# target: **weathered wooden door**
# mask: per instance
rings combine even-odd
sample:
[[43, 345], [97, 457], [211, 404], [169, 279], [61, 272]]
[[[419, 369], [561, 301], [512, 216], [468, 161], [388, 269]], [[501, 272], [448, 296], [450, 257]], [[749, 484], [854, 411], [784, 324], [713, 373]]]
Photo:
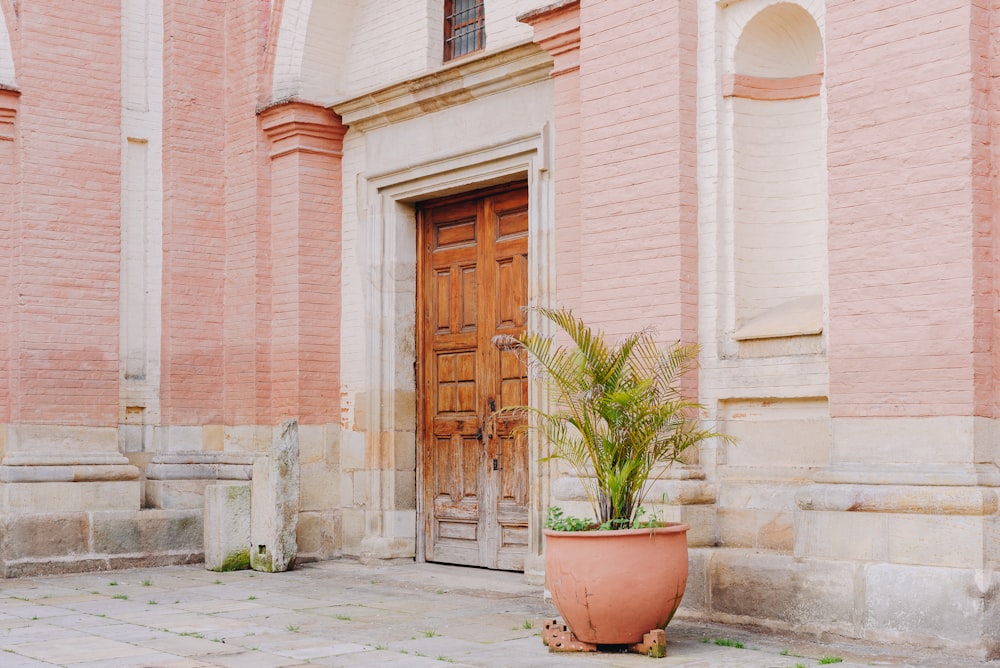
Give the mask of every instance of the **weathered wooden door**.
[[497, 334], [519, 335], [524, 329], [527, 298], [528, 224], [527, 186], [520, 184], [426, 203], [419, 208], [418, 335], [418, 430], [426, 560], [508, 570], [522, 570], [528, 535], [528, 464], [526, 435], [516, 428], [519, 418], [493, 416], [498, 407], [527, 404], [526, 372], [516, 353], [493, 344]]

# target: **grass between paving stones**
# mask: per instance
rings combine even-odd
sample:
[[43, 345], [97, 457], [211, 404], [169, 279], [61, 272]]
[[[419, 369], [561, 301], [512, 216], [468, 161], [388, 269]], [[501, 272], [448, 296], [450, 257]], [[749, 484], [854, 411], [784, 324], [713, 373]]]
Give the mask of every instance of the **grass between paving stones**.
[[730, 647], [735, 648], [742, 649], [745, 647], [743, 643], [737, 640], [726, 638], [715, 638], [715, 639], [706, 637], [702, 639], [702, 643], [713, 643], [718, 646]]
[[818, 661], [819, 665], [823, 665], [834, 664], [843, 662], [843, 658], [834, 656], [823, 656]]

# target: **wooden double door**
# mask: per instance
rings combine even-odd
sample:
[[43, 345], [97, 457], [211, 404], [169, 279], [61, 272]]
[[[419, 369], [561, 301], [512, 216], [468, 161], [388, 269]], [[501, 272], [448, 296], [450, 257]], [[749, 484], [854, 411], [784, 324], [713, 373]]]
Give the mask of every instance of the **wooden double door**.
[[527, 547], [529, 483], [527, 441], [522, 417], [495, 416], [497, 408], [528, 403], [526, 370], [517, 353], [493, 340], [498, 335], [519, 335], [525, 328], [528, 281], [528, 195], [525, 183], [425, 203], [419, 207], [418, 320], [417, 370], [418, 386], [418, 432], [425, 555], [426, 560], [506, 570], [522, 570]]

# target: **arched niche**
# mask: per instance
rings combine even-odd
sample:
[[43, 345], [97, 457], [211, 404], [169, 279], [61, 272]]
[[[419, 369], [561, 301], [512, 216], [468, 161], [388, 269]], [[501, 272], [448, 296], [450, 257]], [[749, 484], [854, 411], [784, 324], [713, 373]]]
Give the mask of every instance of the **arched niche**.
[[343, 72], [351, 39], [356, 4], [355, 0], [286, 0], [281, 7], [272, 78], [272, 100], [298, 98], [320, 103], [330, 103], [339, 98]]
[[737, 43], [733, 61], [734, 71], [726, 78], [724, 94], [732, 99], [734, 256], [735, 338], [742, 341], [783, 337], [814, 336], [822, 334], [827, 275], [827, 166], [824, 130], [825, 106], [822, 90], [822, 35], [813, 16], [799, 5], [782, 2], [765, 7], [746, 24]]
[[812, 16], [801, 6], [790, 3], [779, 3], [762, 10], [751, 19], [742, 32], [735, 51], [735, 73], [760, 77], [785, 78], [820, 73], [822, 69], [823, 40], [818, 26]]

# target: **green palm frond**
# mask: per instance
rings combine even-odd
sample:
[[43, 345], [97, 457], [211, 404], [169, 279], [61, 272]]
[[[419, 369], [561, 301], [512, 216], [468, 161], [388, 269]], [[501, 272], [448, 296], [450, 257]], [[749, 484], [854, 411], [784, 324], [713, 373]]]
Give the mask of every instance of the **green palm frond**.
[[728, 437], [700, 426], [696, 416], [701, 407], [683, 396], [679, 384], [683, 375], [697, 367], [698, 346], [689, 345], [659, 346], [649, 329], [633, 333], [612, 346], [603, 333], [592, 329], [566, 309], [537, 309], [540, 314], [566, 333], [571, 345], [557, 344], [554, 339], [529, 331], [513, 342], [526, 353], [531, 372], [540, 378], [549, 395], [549, 412], [527, 407], [514, 407], [503, 410], [527, 413], [529, 428], [536, 430], [552, 447], [546, 460], [561, 459], [573, 466], [583, 483], [599, 524], [607, 526], [630, 526], [635, 519], [655, 471], [681, 459], [684, 451], [707, 439]]

